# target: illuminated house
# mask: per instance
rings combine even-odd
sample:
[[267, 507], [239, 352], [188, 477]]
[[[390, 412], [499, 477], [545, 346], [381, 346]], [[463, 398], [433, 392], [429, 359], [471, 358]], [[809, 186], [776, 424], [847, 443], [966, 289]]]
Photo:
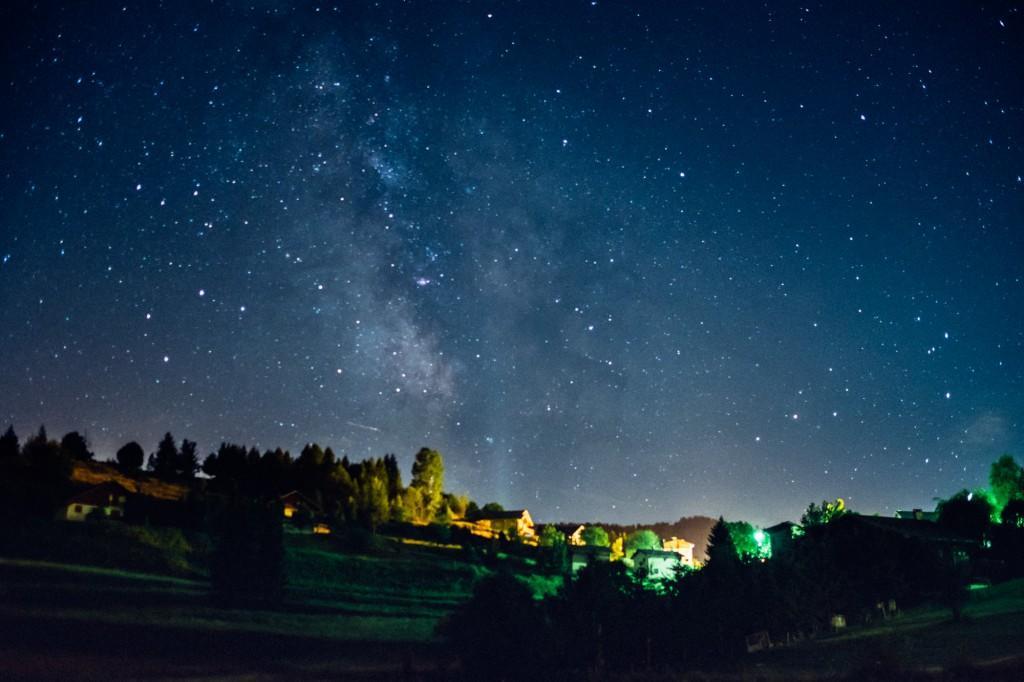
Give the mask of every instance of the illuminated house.
[[97, 511], [106, 517], [119, 519], [124, 517], [126, 503], [129, 492], [126, 488], [115, 482], [106, 482], [81, 492], [68, 500], [66, 507], [66, 519], [73, 521], [84, 521], [92, 512]]
[[[668, 579], [674, 577], [678, 568], [682, 565], [682, 556], [675, 550], [639, 549], [634, 554], [632, 559], [635, 571], [643, 574], [648, 579]], [[692, 543], [691, 545], [691, 566], [692, 564]]]
[[499, 537], [503, 535], [512, 539], [518, 539], [524, 542], [531, 543], [536, 543], [536, 534], [533, 521], [526, 509], [517, 510], [480, 512], [476, 519], [472, 533], [486, 537]]
[[297, 491], [292, 491], [281, 496], [278, 500], [282, 507], [284, 517], [290, 519], [296, 516], [300, 511], [305, 511], [311, 518], [318, 515], [322, 512], [317, 504]]
[[582, 546], [586, 544], [582, 536], [585, 529], [585, 525], [580, 525], [568, 536], [568, 544], [576, 546]]
[[694, 544], [681, 538], [673, 537], [663, 542], [663, 550], [678, 553], [681, 564], [690, 567], [694, 566], [693, 554]]
[[608, 547], [592, 545], [572, 545], [570, 548], [570, 561], [572, 573], [575, 573], [586, 565], [597, 562], [606, 563], [610, 562], [611, 554], [611, 549]]

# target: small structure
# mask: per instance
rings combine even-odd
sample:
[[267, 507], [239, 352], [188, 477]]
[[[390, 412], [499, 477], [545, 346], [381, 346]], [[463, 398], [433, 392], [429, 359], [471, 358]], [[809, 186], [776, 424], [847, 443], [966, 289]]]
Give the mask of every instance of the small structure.
[[315, 535], [327, 535], [331, 534], [331, 528], [329, 524], [325, 522], [315, 522], [312, 528], [312, 533]]
[[503, 535], [511, 539], [516, 539], [528, 543], [536, 543], [536, 534], [533, 521], [527, 509], [516, 510], [481, 512], [476, 518], [474, 527], [471, 532], [478, 535], [495, 538]]
[[683, 564], [679, 553], [674, 551], [651, 549], [639, 549], [634, 554], [632, 559], [635, 571], [642, 573], [648, 580], [672, 579]]
[[938, 511], [924, 511], [918, 507], [912, 510], [901, 510], [897, 511], [895, 517], [898, 519], [910, 519], [920, 521], [926, 521], [937, 522], [939, 515]]
[[611, 549], [608, 547], [592, 545], [572, 545], [570, 548], [570, 560], [571, 572], [574, 574], [584, 567], [593, 563], [609, 563], [611, 556]]
[[583, 533], [585, 529], [585, 525], [580, 525], [568, 535], [568, 544], [575, 546], [582, 546], [586, 544], [583, 538]]
[[116, 482], [108, 481], [83, 491], [68, 500], [65, 515], [67, 520], [74, 521], [84, 521], [94, 512], [110, 518], [119, 519], [123, 518], [125, 513], [125, 506], [129, 494], [128, 490]]
[[673, 537], [663, 542], [663, 549], [667, 551], [674, 552], [679, 555], [681, 564], [690, 567], [694, 566], [693, 554], [694, 544], [684, 539]]
[[318, 505], [300, 492], [293, 490], [279, 497], [278, 502], [282, 505], [283, 517], [290, 519], [296, 516], [300, 511], [305, 511], [311, 518], [319, 515], [321, 511]]

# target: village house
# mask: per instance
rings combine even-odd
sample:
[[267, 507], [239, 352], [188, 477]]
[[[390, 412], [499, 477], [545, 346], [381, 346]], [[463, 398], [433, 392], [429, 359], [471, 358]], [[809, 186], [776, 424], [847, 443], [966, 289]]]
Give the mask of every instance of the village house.
[[802, 526], [789, 521], [784, 521], [764, 529], [764, 533], [768, 538], [772, 556], [777, 556], [787, 553], [791, 548], [794, 538], [799, 536], [802, 532]]
[[572, 545], [569, 549], [571, 570], [574, 574], [584, 567], [593, 563], [609, 563], [611, 559], [611, 549], [608, 547], [592, 545]]
[[130, 494], [128, 490], [116, 482], [108, 481], [83, 491], [69, 499], [66, 505], [65, 518], [71, 521], [84, 521], [94, 512], [108, 518], [119, 519], [124, 518], [127, 499]]
[[568, 537], [568, 544], [575, 546], [582, 546], [586, 544], [583, 538], [583, 533], [585, 529], [585, 525], [579, 525]]
[[[682, 559], [679, 553], [673, 550], [639, 549], [634, 554], [632, 558], [634, 570], [649, 579], [654, 580], [669, 579], [675, 576], [677, 571], [682, 564]], [[692, 561], [692, 544], [691, 546], [691, 563]]]
[[663, 549], [666, 551], [678, 553], [681, 564], [688, 567], [694, 567], [693, 550], [695, 545], [687, 540], [673, 536], [669, 539], [663, 541]]
[[300, 492], [293, 490], [279, 497], [278, 501], [282, 506], [283, 517], [291, 519], [301, 512], [305, 512], [311, 518], [316, 516], [321, 513], [320, 507], [314, 502]]
[[536, 543], [536, 534], [533, 521], [527, 509], [515, 510], [479, 512], [470, 531], [484, 537], [499, 537], [503, 536], [531, 544]]

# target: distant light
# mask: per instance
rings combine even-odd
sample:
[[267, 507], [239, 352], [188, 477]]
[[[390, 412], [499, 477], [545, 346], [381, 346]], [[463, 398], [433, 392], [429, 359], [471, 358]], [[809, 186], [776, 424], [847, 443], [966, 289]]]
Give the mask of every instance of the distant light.
[[199, 289], [198, 294], [198, 296], [203, 297], [206, 295], [205, 289]]

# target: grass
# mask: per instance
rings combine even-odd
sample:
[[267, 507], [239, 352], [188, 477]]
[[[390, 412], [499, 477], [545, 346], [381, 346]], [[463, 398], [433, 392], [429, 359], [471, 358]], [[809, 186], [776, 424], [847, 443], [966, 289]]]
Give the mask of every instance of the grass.
[[859, 675], [912, 674], [937, 673], [969, 666], [984, 669], [991, 666], [1014, 665], [1018, 671], [1024, 660], [1024, 578], [981, 590], [972, 591], [961, 622], [953, 622], [949, 608], [926, 606], [909, 611], [894, 619], [881, 624], [851, 629], [843, 633], [792, 647], [777, 649], [750, 657], [748, 661], [766, 676], [786, 678], [839, 676], [855, 671]]

